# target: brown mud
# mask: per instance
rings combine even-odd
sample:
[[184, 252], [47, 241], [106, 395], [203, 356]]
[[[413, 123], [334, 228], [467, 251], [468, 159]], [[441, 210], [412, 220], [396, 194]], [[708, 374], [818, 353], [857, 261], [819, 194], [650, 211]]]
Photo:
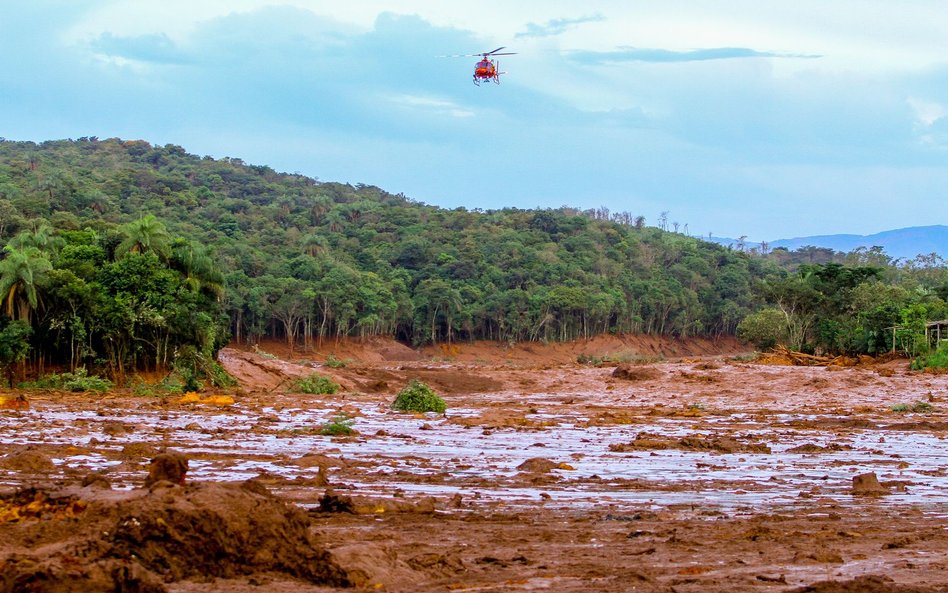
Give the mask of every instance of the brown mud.
[[[548, 345], [453, 344], [417, 351], [386, 340], [327, 342], [315, 351], [292, 351], [276, 342], [222, 350], [220, 360], [241, 383], [239, 388], [194, 398], [49, 392], [0, 393], [28, 404], [0, 410], [0, 591], [126, 591], [188, 593], [369, 590], [418, 592], [451, 591], [836, 592], [929, 593], [948, 589], [948, 376], [913, 373], [905, 360], [857, 360], [847, 367], [781, 366], [742, 362], [740, 343], [604, 337], [580, 343]], [[395, 394], [414, 377], [437, 389], [449, 405], [446, 414], [403, 414], [390, 409]], [[314, 373], [332, 377], [343, 389], [332, 396], [294, 393], [293, 380]], [[324, 426], [343, 417], [358, 433], [351, 436], [324, 436]], [[346, 366], [325, 365], [330, 354]]]

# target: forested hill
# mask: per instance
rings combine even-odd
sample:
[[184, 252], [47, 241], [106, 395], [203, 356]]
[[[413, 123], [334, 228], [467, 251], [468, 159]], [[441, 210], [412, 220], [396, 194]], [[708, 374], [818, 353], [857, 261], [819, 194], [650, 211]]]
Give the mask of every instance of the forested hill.
[[12, 363], [28, 355], [31, 362], [106, 367], [113, 377], [123, 377], [129, 368], [195, 365], [229, 340], [251, 341], [269, 335], [303, 346], [323, 337], [385, 335], [413, 344], [473, 339], [506, 341], [567, 340], [608, 332], [650, 333], [682, 336], [742, 333], [760, 344], [776, 343], [862, 352], [889, 346], [893, 324], [912, 323], [911, 344], [924, 340], [924, 320], [948, 317], [948, 272], [940, 258], [896, 265], [877, 248], [844, 255], [826, 249], [756, 251], [730, 248], [646, 225], [642, 215], [569, 209], [472, 211], [435, 208], [373, 187], [327, 183], [228, 158], [198, 157], [177, 146], [89, 138], [41, 143], [0, 141], [0, 367], [13, 379]]
[[[605, 332], [642, 332], [683, 335], [733, 333], [737, 324], [756, 304], [750, 285], [765, 274], [766, 262], [718, 245], [644, 225], [643, 217], [568, 209], [473, 211], [432, 207], [373, 187], [326, 183], [229, 158], [219, 160], [191, 155], [179, 146], [153, 146], [143, 141], [98, 140], [94, 138], [40, 143], [0, 141], [0, 243], [5, 243], [22, 231], [36, 231], [45, 220], [56, 232], [90, 229], [111, 258], [123, 236], [121, 226], [151, 214], [179, 243], [188, 242], [189, 258], [200, 261], [206, 255], [221, 274], [224, 309], [231, 320], [231, 335], [244, 340], [267, 334], [307, 339], [318, 336], [386, 334], [414, 343], [479, 338], [509, 341], [570, 339]], [[63, 235], [71, 242], [91, 240], [84, 234]]]

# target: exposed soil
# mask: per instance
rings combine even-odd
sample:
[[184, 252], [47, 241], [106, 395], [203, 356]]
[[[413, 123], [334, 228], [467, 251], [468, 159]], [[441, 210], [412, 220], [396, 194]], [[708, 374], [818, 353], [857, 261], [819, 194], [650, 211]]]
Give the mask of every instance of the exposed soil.
[[[316, 350], [290, 350], [277, 342], [223, 350], [219, 359], [241, 383], [238, 389], [192, 397], [46, 392], [0, 393], [18, 405], [0, 410], [0, 592], [126, 591], [188, 593], [372, 590], [419, 592], [449, 591], [838, 592], [925, 593], [948, 590], [948, 376], [911, 373], [906, 360], [854, 360], [851, 366], [778, 366], [740, 362], [741, 345], [732, 341], [675, 341], [630, 337], [605, 337], [580, 343], [547, 345], [452, 344], [419, 351], [385, 340], [327, 342]], [[402, 414], [389, 408], [397, 392], [415, 377], [436, 388], [449, 405], [446, 414]], [[296, 394], [293, 381], [314, 373], [330, 377], [343, 387], [334, 395]], [[356, 432], [349, 436], [326, 436], [324, 427], [345, 420]]]

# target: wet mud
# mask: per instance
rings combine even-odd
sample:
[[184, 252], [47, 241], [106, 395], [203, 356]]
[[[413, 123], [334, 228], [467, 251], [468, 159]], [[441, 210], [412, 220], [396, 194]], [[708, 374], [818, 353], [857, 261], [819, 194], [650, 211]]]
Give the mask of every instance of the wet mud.
[[[242, 381], [239, 389], [194, 398], [26, 392], [29, 406], [0, 410], [0, 560], [6, 591], [332, 591], [344, 588], [396, 591], [846, 591], [931, 592], [948, 590], [948, 376], [913, 373], [903, 359], [837, 369], [752, 364], [704, 351], [690, 359], [618, 367], [579, 365], [555, 350], [545, 363], [540, 344], [512, 354], [495, 346], [423, 353], [381, 343], [348, 345], [336, 355], [346, 367], [328, 368], [323, 353], [305, 355], [273, 347], [222, 351], [221, 362]], [[404, 414], [390, 409], [396, 392], [415, 377], [437, 388], [449, 405], [446, 414]], [[315, 372], [331, 377], [344, 388], [333, 396], [293, 393], [293, 379]], [[327, 436], [322, 429], [340, 418], [349, 419], [355, 435]]]

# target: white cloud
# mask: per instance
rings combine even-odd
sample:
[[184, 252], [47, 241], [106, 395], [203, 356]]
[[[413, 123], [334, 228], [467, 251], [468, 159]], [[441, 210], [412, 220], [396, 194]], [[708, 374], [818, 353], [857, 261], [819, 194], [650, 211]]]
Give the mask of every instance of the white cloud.
[[410, 95], [406, 94], [388, 97], [388, 101], [395, 106], [432, 113], [439, 115], [446, 115], [457, 118], [466, 118], [473, 117], [477, 114], [469, 109], [463, 108], [452, 101], [428, 96]]
[[[600, 205], [653, 217], [665, 209], [694, 232], [773, 239], [789, 224], [796, 233], [877, 230], [895, 218], [939, 207], [933, 199], [945, 178], [943, 147], [948, 145], [948, 14], [937, 1], [889, 2], [795, 0], [710, 2], [694, 0], [636, 3], [609, 0], [483, 1], [467, 4], [429, 0], [162, 0], [37, 0], [6, 7], [0, 26], [0, 82], [5, 92], [0, 127], [8, 137], [34, 139], [92, 135], [138, 137], [218, 156], [227, 155], [332, 180], [373, 183], [420, 199], [470, 207]], [[519, 54], [500, 61], [507, 74], [500, 86], [471, 84], [472, 60], [436, 60], [434, 55], [485, 51], [503, 45]], [[827, 203], [859, 194], [878, 196], [874, 206], [844, 220], [825, 215]], [[490, 191], [486, 191], [471, 162], [490, 164]], [[901, 202], [885, 202], [881, 188], [898, 194]]]

